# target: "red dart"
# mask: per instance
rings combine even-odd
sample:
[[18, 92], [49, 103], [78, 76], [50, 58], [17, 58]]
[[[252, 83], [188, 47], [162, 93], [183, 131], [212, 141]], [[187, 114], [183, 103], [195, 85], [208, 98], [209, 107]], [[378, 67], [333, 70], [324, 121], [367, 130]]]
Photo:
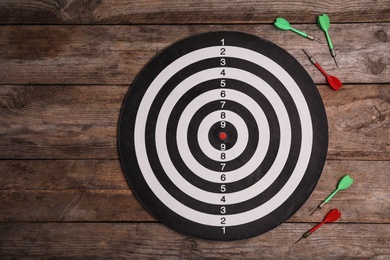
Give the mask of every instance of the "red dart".
[[315, 59], [311, 56], [303, 49], [302, 49], [303, 51], [308, 57], [312, 64], [314, 64], [321, 72], [325, 76], [328, 83], [333, 89], [337, 91], [342, 85], [342, 83], [337, 77], [327, 74], [325, 70], [321, 67]]
[[332, 209], [325, 217], [323, 221], [315, 226], [311, 229], [303, 234], [301, 238], [295, 242], [295, 244], [299, 242], [301, 239], [306, 238], [323, 225], [323, 224], [333, 222], [337, 220], [341, 217], [341, 213], [337, 210], [339, 209]]

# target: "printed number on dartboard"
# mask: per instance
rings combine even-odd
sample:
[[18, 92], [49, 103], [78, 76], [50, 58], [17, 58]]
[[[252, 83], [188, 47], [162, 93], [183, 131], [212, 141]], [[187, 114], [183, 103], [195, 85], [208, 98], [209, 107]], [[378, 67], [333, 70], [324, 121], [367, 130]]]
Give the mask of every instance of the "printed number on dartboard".
[[[221, 133], [224, 133], [226, 126], [226, 112], [224, 111], [227, 101], [225, 100], [220, 100], [220, 110], [221, 108], [220, 117], [220, 129]], [[220, 97], [224, 99], [227, 98], [227, 92], [225, 88], [227, 84], [225, 79], [220, 79], [219, 87], [222, 89], [220, 93]], [[224, 143], [224, 139], [221, 138], [220, 149], [221, 152], [220, 157], [221, 161], [226, 160], [226, 144]], [[226, 234], [226, 222], [227, 220], [225, 216], [220, 218], [220, 225], [224, 225], [221, 228], [222, 234]], [[221, 43], [220, 54], [222, 56], [226, 56], [225, 39], [221, 39]], [[226, 66], [226, 58], [221, 56], [219, 63], [220, 66], [223, 67]], [[221, 216], [227, 213], [227, 206], [221, 206], [220, 211]], [[227, 192], [226, 184], [221, 184], [220, 188], [220, 192], [223, 193]], [[221, 172], [225, 171], [226, 162], [220, 162]], [[222, 183], [226, 182], [226, 174], [222, 173], [220, 179]], [[222, 77], [226, 77], [226, 69], [222, 68], [220, 74]], [[224, 194], [220, 200], [224, 205], [226, 202], [226, 198]]]

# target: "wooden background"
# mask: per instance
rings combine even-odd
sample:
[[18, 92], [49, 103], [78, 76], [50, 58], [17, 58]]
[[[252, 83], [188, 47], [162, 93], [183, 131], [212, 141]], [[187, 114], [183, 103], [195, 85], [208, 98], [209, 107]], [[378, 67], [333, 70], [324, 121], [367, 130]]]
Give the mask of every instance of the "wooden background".
[[[0, 258], [75, 258], [153, 258], [157, 259], [240, 258], [307, 258], [363, 258], [390, 259], [390, 254], [390, 38], [390, 0], [304, 1], [232, 1], [226, 0], [184, 1], [31, 0], [0, 0]], [[205, 241], [176, 233], [158, 222], [143, 209], [129, 188], [120, 165], [117, 148], [117, 125], [122, 102], [136, 74], [157, 53], [178, 40], [195, 34], [218, 30], [235, 30], [261, 36], [286, 49], [304, 66], [316, 83], [325, 103], [329, 124], [329, 151], [323, 174], [315, 190], [303, 207], [285, 223], [265, 234], [246, 240], [230, 242]], [[326, 46], [310, 41], [291, 32], [279, 31], [271, 25], [277, 16], [285, 17], [298, 29], [305, 31], [324, 41], [324, 34], [316, 24], [316, 17], [323, 13], [329, 14], [332, 22], [330, 31], [340, 68], [336, 68]], [[309, 218], [309, 213], [335, 188], [338, 180], [348, 172], [356, 181], [348, 190], [341, 192], [322, 210]], [[329, 73], [338, 76], [344, 83], [343, 88], [336, 93], [325, 84], [325, 79], [303, 54], [302, 48], [310, 52]], [[332, 208], [339, 208], [343, 217], [336, 223], [326, 225], [308, 238], [295, 245], [295, 241], [307, 230], [314, 226]]]

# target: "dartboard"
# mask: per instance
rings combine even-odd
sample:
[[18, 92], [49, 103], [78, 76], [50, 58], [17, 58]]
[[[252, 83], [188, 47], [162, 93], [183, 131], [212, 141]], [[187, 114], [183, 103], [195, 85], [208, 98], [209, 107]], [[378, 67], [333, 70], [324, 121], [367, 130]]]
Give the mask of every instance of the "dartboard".
[[176, 231], [199, 238], [214, 240], [232, 240], [248, 238], [267, 232], [284, 222], [296, 212], [308, 198], [315, 187], [323, 169], [328, 145], [328, 125], [323, 102], [315, 84], [301, 65], [287, 52], [273, 43], [256, 36], [239, 32], [226, 31], [206, 33], [190, 37], [173, 44], [154, 57], [136, 77], [123, 104], [119, 125], [119, 152], [124, 172], [133, 192], [146, 209], [158, 220]]

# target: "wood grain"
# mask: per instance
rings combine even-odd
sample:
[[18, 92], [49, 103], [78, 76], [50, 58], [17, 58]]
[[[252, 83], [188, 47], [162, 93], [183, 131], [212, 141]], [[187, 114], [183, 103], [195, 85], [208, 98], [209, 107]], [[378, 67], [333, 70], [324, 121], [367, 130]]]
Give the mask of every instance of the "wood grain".
[[[149, 221], [155, 220], [140, 204], [133, 194], [128, 186], [118, 161], [112, 160], [71, 160], [59, 161], [25, 160], [19, 161], [9, 160], [0, 162], [0, 182], [2, 186], [0, 193], [0, 202], [2, 206], [0, 210], [0, 222], [41, 221]], [[348, 161], [328, 160], [321, 178], [315, 190], [303, 207], [287, 221], [292, 222], [312, 222], [321, 221], [324, 214], [333, 208], [339, 208], [343, 215], [341, 222], [366, 223], [390, 223], [390, 198], [388, 194], [388, 170], [390, 166], [390, 161]], [[354, 184], [346, 191], [341, 192], [322, 210], [313, 216], [308, 216], [323, 199], [327, 197], [336, 187], [337, 183], [345, 174], [350, 174], [354, 179]], [[367, 178], [368, 174], [375, 174], [375, 178]]]
[[375, 22], [390, 21], [389, 14], [390, 1], [386, 0], [380, 1], [365, 1], [351, 0], [340, 2], [325, 1], [319, 2], [314, 0], [298, 1], [281, 0], [277, 2], [268, 0], [252, 1], [230, 1], [226, 0], [214, 1], [134, 1], [117, 0], [114, 4], [107, 0], [92, 1], [72, 0], [59, 1], [49, 0], [32, 1], [24, 0], [15, 1], [9, 0], [1, 0], [0, 5], [0, 23], [7, 24], [19, 23], [62, 24], [153, 24], [213, 23], [215, 24], [226, 23], [271, 23], [279, 16], [284, 17], [295, 23], [315, 23], [316, 17], [323, 13], [328, 13], [333, 22]]
[[21, 190], [27, 191], [32, 190], [70, 190], [81, 191], [106, 190], [110, 191], [121, 190], [128, 190], [130, 189], [125, 178], [119, 160], [109, 160], [99, 159], [97, 160], [0, 160], [0, 190], [16, 191]]
[[9, 222], [48, 221], [147, 221], [151, 221], [155, 220], [139, 203], [130, 190], [108, 191], [104, 190], [100, 191], [66, 190], [50, 191], [52, 190], [42, 191], [29, 191], [19, 190], [17, 191], [0, 191], [0, 200], [3, 207], [0, 217], [0, 222]]
[[[14, 85], [0, 87], [0, 136], [3, 140], [0, 144], [0, 158], [5, 159], [100, 159], [118, 159], [117, 142], [117, 125], [119, 118], [121, 106], [129, 87], [125, 86], [20, 86]], [[327, 110], [329, 125], [329, 142], [328, 159], [379, 160], [390, 160], [390, 138], [382, 138], [390, 135], [390, 87], [386, 85], [346, 85], [336, 93], [327, 86], [319, 86]]]
[[[145, 26], [5, 26], [0, 27], [0, 84], [7, 84], [117, 84], [130, 85], [143, 66], [159, 52], [175, 42], [187, 37], [204, 32], [223, 30], [235, 30], [260, 36], [275, 43], [285, 49], [296, 58], [307, 70], [317, 84], [326, 83], [325, 78], [309, 61], [302, 51], [302, 47], [316, 57], [317, 61], [331, 74], [338, 76], [344, 84], [353, 83], [390, 83], [389, 57], [388, 52], [389, 47], [390, 23], [377, 24], [363, 23], [358, 26], [351, 24], [335, 24], [330, 31], [335, 48], [340, 69], [336, 67], [326, 44], [314, 43], [291, 32], [277, 30], [273, 25], [178, 25], [160, 26], [155, 25]], [[325, 41], [324, 34], [315, 25], [303, 24], [296, 27]]]
[[314, 224], [283, 224], [267, 233], [250, 239], [228, 242], [209, 241], [197, 239], [179, 234], [158, 223], [0, 223], [0, 258], [7, 259], [29, 256], [29, 258], [120, 258], [143, 259], [282, 259], [322, 259], [325, 255], [326, 259], [354, 258], [369, 259], [386, 259], [390, 257], [390, 248], [386, 245], [390, 238], [390, 225], [376, 224], [327, 224], [306, 239], [294, 245], [295, 241], [307, 230], [311, 228]]
[[[211, 1], [61, 0], [0, 0], [0, 259], [97, 258], [163, 259], [390, 259], [390, 203], [388, 173], [390, 166], [390, 73], [389, 66], [390, 0], [371, 1], [355, 0], [342, 1], [288, 0]], [[329, 152], [323, 173], [315, 190], [299, 211], [283, 224], [263, 235], [241, 241], [223, 242], [201, 240], [176, 233], [154, 219], [138, 202], [127, 183], [120, 164], [117, 148], [117, 124], [123, 100], [136, 75], [155, 55], [178, 40], [204, 32], [232, 30], [258, 35], [284, 48], [302, 64], [317, 84], [324, 101], [329, 123]], [[329, 14], [332, 23], [330, 31], [340, 69], [336, 67], [326, 44], [312, 42], [291, 32], [279, 31], [272, 24], [277, 16], [287, 18], [295, 28], [306, 32], [325, 42], [324, 34], [316, 23], [316, 17], [323, 13]], [[340, 78], [345, 85], [336, 93], [327, 87], [324, 76], [313, 66], [302, 52], [302, 48], [312, 54], [329, 73]], [[338, 194], [321, 210], [309, 217], [310, 212], [335, 188], [338, 180], [346, 174], [351, 174], [355, 181], [349, 189]], [[338, 208], [343, 214], [338, 222], [325, 225], [314, 234], [297, 244], [292, 244], [307, 230], [314, 226], [332, 208]]]
[[345, 86], [341, 91], [336, 92], [332, 92], [328, 89], [320, 88], [327, 114], [329, 126], [329, 144], [328, 157], [333, 159], [352, 158], [356, 159], [371, 158], [375, 160], [389, 160], [388, 154], [390, 150], [390, 85], [377, 85], [372, 88], [366, 85]]

